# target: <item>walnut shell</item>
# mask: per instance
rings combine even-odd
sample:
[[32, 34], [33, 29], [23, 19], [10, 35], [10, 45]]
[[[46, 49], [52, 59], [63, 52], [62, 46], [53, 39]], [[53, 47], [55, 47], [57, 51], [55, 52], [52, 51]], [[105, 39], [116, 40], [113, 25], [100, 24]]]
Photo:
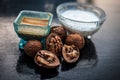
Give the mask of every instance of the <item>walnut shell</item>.
[[54, 33], [50, 33], [46, 39], [46, 48], [49, 52], [50, 51], [58, 56], [60, 56], [62, 51], [62, 47], [63, 45], [61, 39], [58, 35]]
[[80, 55], [79, 49], [75, 46], [73, 45], [67, 45], [65, 44], [62, 49], [62, 54], [65, 61], [69, 63], [73, 63], [77, 61]]
[[74, 45], [80, 49], [82, 49], [83, 48], [85, 44], [85, 40], [84, 37], [79, 34], [75, 33], [76, 34], [69, 34], [66, 39], [66, 44], [70, 45]]
[[62, 26], [54, 26], [52, 27], [51, 28], [51, 33], [55, 33], [55, 34], [59, 35], [62, 40], [66, 40], [65, 39], [67, 35], [67, 32], [65, 28]]
[[30, 40], [25, 44], [24, 49], [25, 52], [28, 56], [33, 57], [34, 57], [37, 52], [42, 49], [42, 45], [40, 41], [36, 40]]
[[48, 68], [52, 68], [56, 67], [60, 65], [60, 62], [57, 56], [51, 52], [46, 50], [42, 50], [38, 51], [38, 52], [35, 56], [34, 60], [37, 65], [43, 67]]

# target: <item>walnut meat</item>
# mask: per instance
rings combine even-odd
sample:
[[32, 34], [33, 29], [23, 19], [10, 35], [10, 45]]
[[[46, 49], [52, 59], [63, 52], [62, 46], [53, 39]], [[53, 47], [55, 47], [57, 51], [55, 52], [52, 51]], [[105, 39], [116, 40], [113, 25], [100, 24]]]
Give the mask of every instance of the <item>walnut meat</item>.
[[74, 34], [69, 34], [66, 39], [66, 44], [70, 45], [74, 45], [80, 49], [84, 47], [85, 43], [85, 41], [84, 37], [76, 33]]
[[58, 56], [60, 56], [62, 51], [62, 47], [63, 45], [61, 39], [58, 35], [54, 33], [50, 33], [46, 39], [46, 48], [47, 50], [52, 52]]
[[54, 26], [52, 27], [51, 28], [51, 33], [55, 33], [55, 34], [59, 35], [62, 40], [66, 40], [65, 39], [67, 35], [67, 32], [65, 28], [62, 26]]
[[35, 56], [34, 60], [37, 65], [42, 67], [49, 68], [53, 68], [59, 66], [60, 62], [57, 56], [51, 52], [46, 50], [42, 50], [38, 51], [38, 52]]
[[65, 44], [62, 49], [62, 54], [65, 61], [69, 63], [73, 63], [77, 61], [80, 55], [79, 49], [75, 46], [73, 45], [67, 45]]

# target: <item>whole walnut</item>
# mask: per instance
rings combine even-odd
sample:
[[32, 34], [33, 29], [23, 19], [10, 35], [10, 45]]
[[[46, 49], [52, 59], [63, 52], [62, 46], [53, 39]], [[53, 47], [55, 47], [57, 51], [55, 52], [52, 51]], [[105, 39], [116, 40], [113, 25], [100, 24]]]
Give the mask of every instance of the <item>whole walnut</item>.
[[79, 34], [75, 33], [76, 34], [69, 34], [66, 39], [66, 44], [70, 45], [74, 45], [80, 49], [84, 47], [85, 43], [85, 41], [84, 37]]
[[51, 33], [55, 33], [55, 34], [59, 35], [62, 40], [66, 40], [65, 39], [67, 35], [67, 32], [65, 28], [62, 26], [54, 26], [52, 27], [51, 28]]
[[32, 57], [34, 57], [38, 51], [42, 49], [42, 45], [40, 41], [36, 40], [30, 40], [25, 44], [24, 49], [25, 53], [29, 56]]

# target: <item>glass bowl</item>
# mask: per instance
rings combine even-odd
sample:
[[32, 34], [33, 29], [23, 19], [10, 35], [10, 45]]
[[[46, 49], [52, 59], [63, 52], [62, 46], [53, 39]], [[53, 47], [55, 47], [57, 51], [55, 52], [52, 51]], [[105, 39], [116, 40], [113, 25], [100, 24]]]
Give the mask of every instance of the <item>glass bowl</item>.
[[51, 13], [47, 12], [42, 12], [34, 11], [25, 10], [21, 11], [13, 23], [15, 32], [16, 32], [19, 38], [21, 38], [21, 41], [19, 43], [19, 48], [23, 49], [23, 46], [28, 40], [35, 39], [42, 41], [44, 40], [44, 37], [48, 35], [50, 31], [50, 27], [52, 22], [53, 16]]
[[56, 10], [57, 11], [57, 15], [60, 22], [68, 31], [70, 33], [78, 33], [90, 39], [93, 34], [98, 31], [101, 25], [102, 25], [106, 18], [106, 16], [105, 12], [101, 9], [92, 5], [88, 4], [80, 4], [73, 2], [67, 2], [69, 3], [64, 3], [59, 5]]

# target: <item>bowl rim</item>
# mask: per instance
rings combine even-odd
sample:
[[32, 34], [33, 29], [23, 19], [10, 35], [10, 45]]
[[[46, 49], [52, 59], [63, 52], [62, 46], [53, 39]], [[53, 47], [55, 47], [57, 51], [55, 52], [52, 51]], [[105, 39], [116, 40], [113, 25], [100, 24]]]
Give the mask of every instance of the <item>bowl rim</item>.
[[[65, 19], [76, 22], [85, 23], [94, 23], [99, 22], [100, 24], [106, 20], [106, 14], [104, 10], [100, 8], [95, 6], [95, 5], [84, 3], [85, 4], [74, 2], [65, 2], [67, 3], [63, 3], [57, 6], [56, 11], [57, 15]], [[98, 21], [81, 21], [75, 20], [68, 18], [67, 18], [63, 16], [59, 13], [60, 8], [64, 6], [68, 6], [69, 5], [73, 6], [72, 5], [74, 6], [81, 5], [81, 7], [85, 6], [89, 6], [93, 8], [95, 8], [99, 11], [102, 16], [102, 18], [100, 18], [96, 15], [99, 19]], [[92, 12], [92, 11], [91, 10], [91, 12]]]

